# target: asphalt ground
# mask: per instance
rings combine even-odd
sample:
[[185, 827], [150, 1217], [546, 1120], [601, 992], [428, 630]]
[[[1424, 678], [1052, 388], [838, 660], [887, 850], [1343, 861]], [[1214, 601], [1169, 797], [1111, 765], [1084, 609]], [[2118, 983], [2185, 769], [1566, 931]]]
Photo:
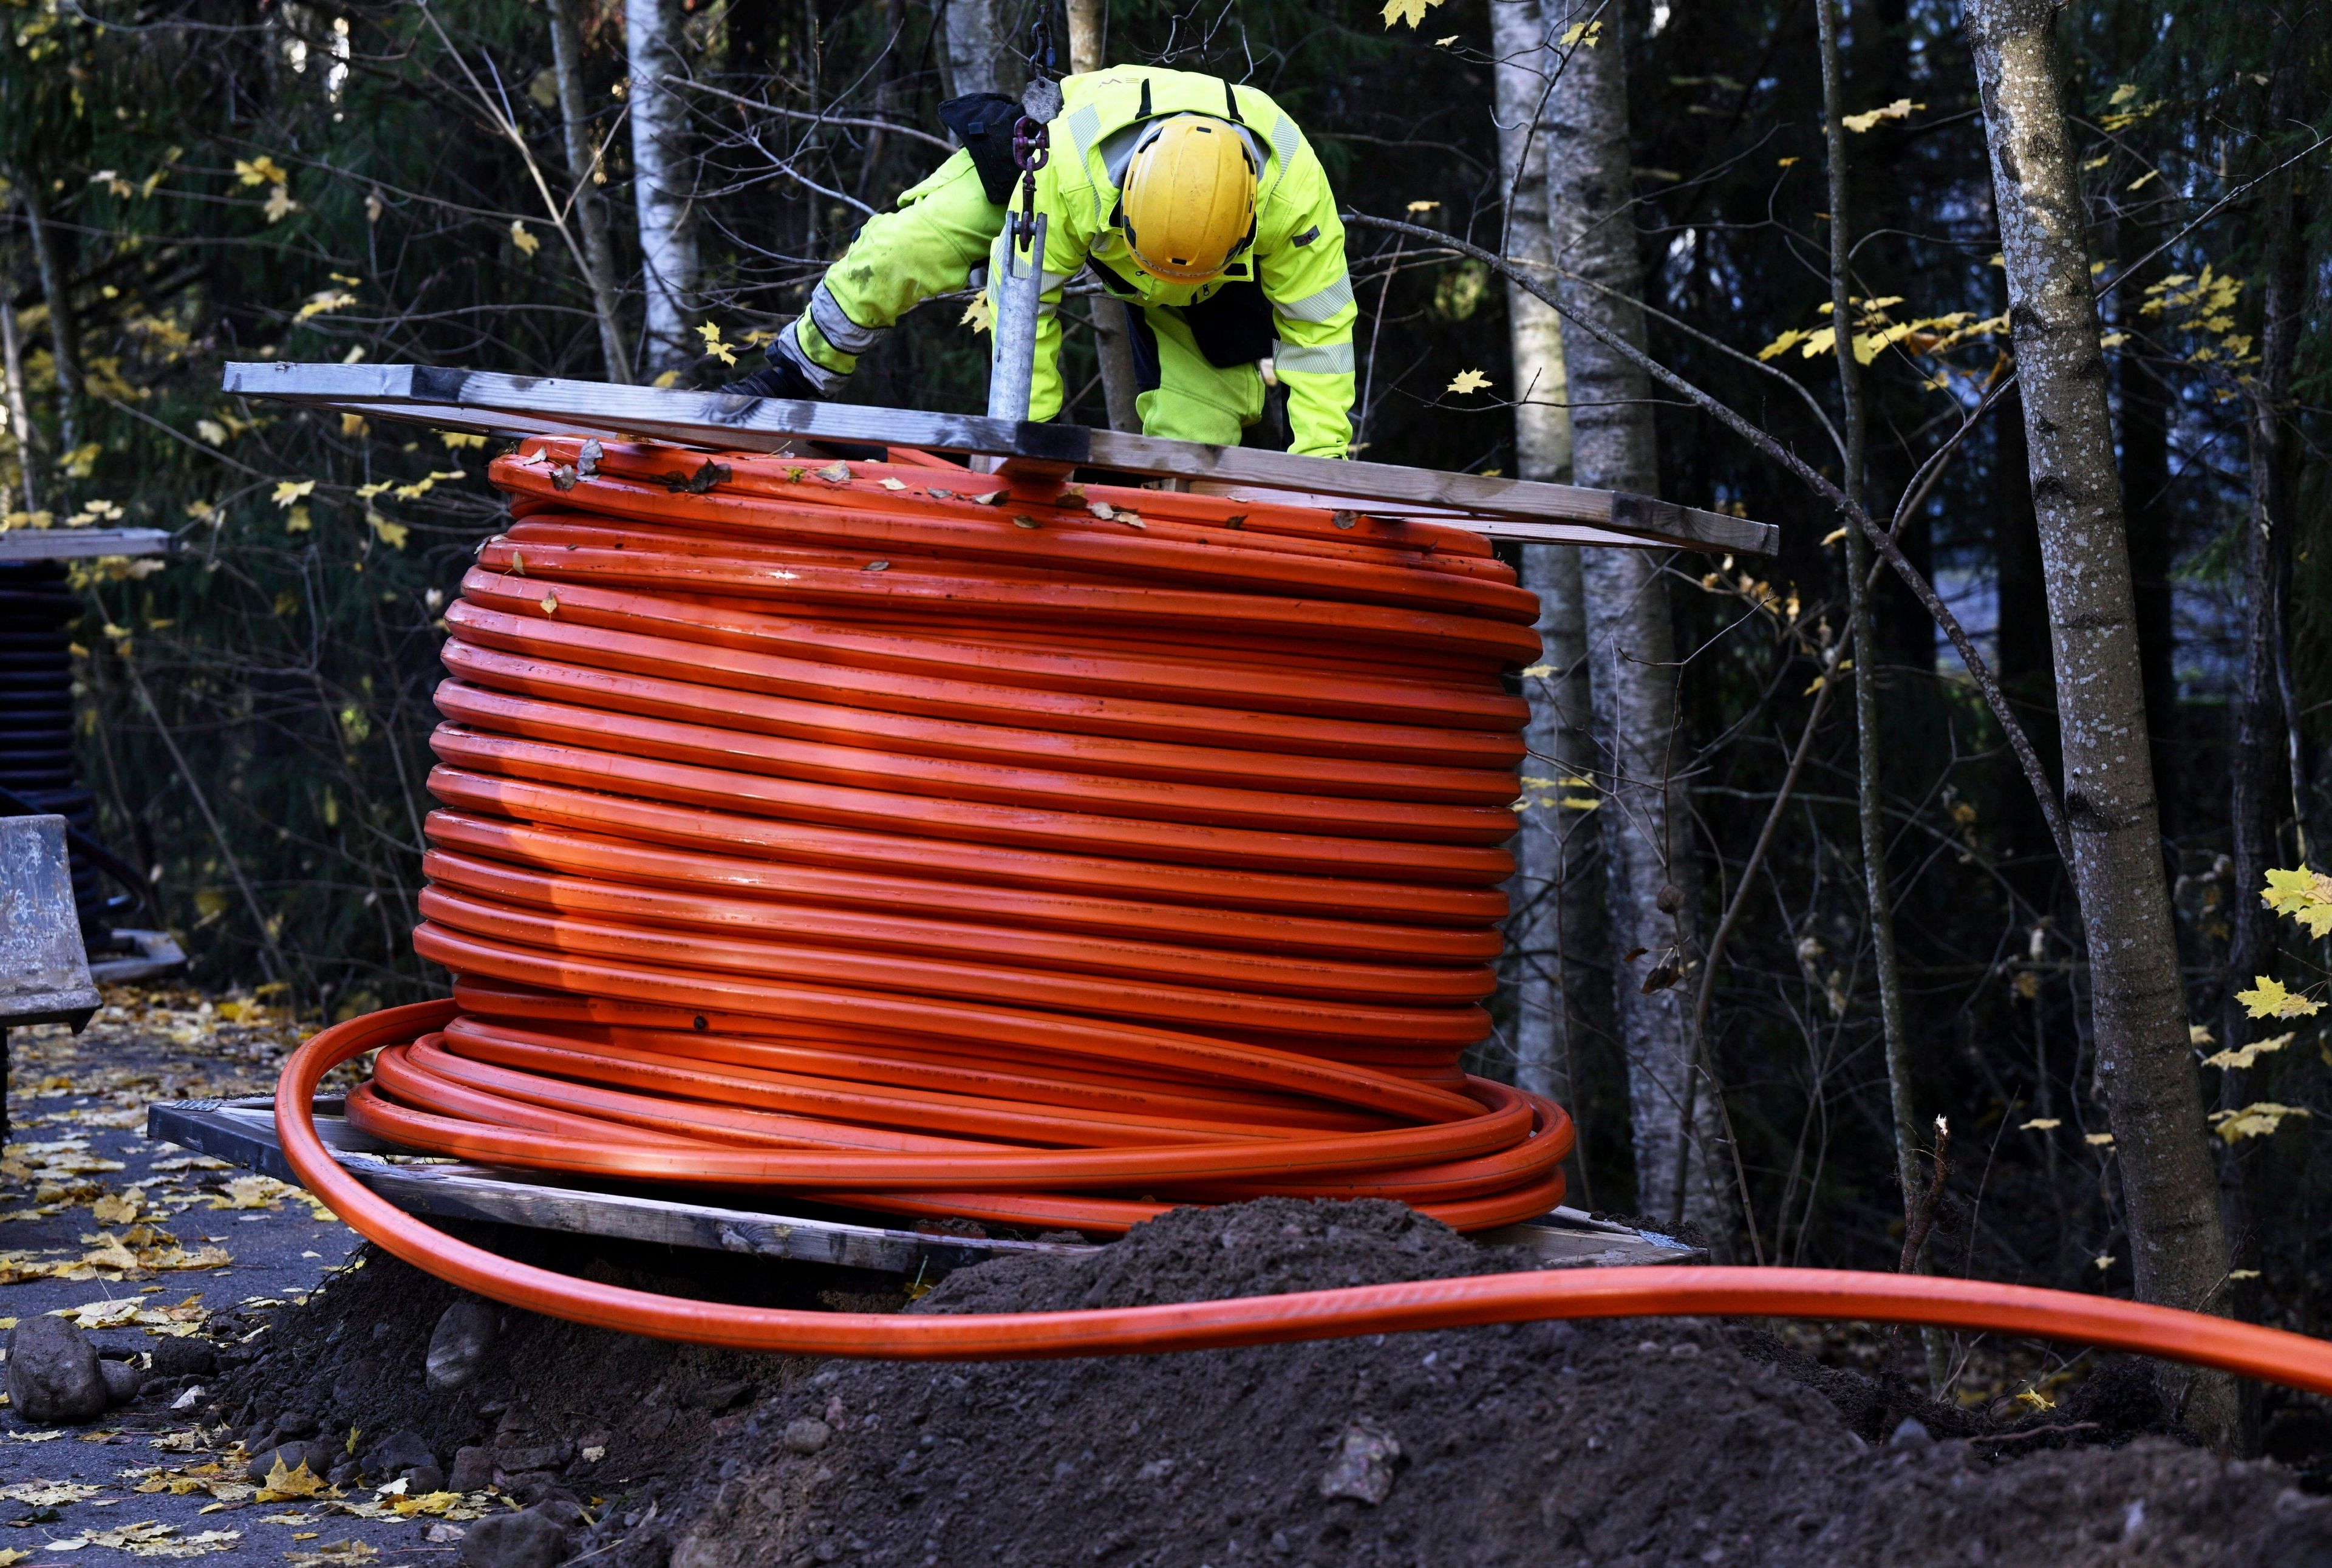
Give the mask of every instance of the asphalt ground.
[[[0, 1323], [71, 1309], [104, 1353], [147, 1356], [166, 1339], [197, 1338], [220, 1349], [262, 1343], [270, 1314], [302, 1299], [357, 1251], [359, 1238], [298, 1190], [144, 1135], [147, 1105], [154, 1101], [266, 1094], [300, 1033], [284, 1013], [254, 998], [212, 999], [184, 991], [111, 987], [106, 1009], [78, 1038], [58, 1027], [9, 1031], [8, 1141], [0, 1165]], [[500, 1503], [483, 1496], [451, 1505], [452, 1517], [405, 1516], [368, 1489], [285, 1498], [248, 1484], [232, 1432], [205, 1398], [212, 1377], [167, 1380], [91, 1424], [42, 1429], [0, 1409], [0, 1563], [81, 1568], [135, 1558], [201, 1556], [220, 1565], [452, 1564], [462, 1516]]]

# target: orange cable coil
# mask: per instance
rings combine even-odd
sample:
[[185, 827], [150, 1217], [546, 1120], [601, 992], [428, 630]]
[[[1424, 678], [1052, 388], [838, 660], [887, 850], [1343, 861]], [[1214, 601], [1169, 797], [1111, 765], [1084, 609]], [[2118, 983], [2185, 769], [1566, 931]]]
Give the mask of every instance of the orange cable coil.
[[521, 1265], [444, 1235], [380, 1199], [337, 1165], [314, 1130], [311, 1098], [331, 1067], [375, 1051], [374, 1075], [348, 1098], [353, 1123], [411, 1149], [588, 1176], [770, 1190], [862, 1209], [1115, 1233], [1172, 1205], [1260, 1196], [1391, 1197], [1470, 1230], [1537, 1216], [1560, 1202], [1572, 1125], [1554, 1104], [1460, 1072], [1460, 1054], [1486, 1034], [1525, 708], [1499, 678], [1537, 654], [1534, 600], [1468, 531], [1191, 495], [981, 477], [904, 450], [884, 462], [808, 462], [610, 445], [534, 438], [492, 465], [517, 521], [483, 548], [449, 615], [418, 951], [457, 973], [454, 997], [339, 1023], [301, 1047], [278, 1081], [277, 1123], [301, 1180], [361, 1233], [407, 1261], [502, 1303], [626, 1332], [746, 1349], [934, 1360], [1153, 1353], [1548, 1318], [1707, 1314], [1884, 1320], [2057, 1337], [2175, 1358], [2332, 1394], [2332, 1347], [2300, 1335], [2164, 1307], [1982, 1281], [1786, 1268], [1641, 1267], [1523, 1273], [1138, 1308], [943, 1317], [750, 1308], [655, 1295]]
[[455, 1018], [384, 1053], [349, 1105], [357, 1125], [412, 1148], [532, 1168], [773, 1190], [861, 1208], [1113, 1233], [1173, 1205], [1267, 1195], [1399, 1198], [1466, 1229], [1528, 1219], [1559, 1203], [1571, 1126], [1559, 1106], [1459, 1071], [1460, 1055], [1486, 1035], [1525, 707], [1500, 674], [1536, 655], [1535, 601], [1468, 531], [1192, 495], [978, 476], [916, 454], [851, 464], [698, 454], [550, 438], [493, 464], [515, 521], [483, 548], [449, 613], [417, 951], [457, 973]]

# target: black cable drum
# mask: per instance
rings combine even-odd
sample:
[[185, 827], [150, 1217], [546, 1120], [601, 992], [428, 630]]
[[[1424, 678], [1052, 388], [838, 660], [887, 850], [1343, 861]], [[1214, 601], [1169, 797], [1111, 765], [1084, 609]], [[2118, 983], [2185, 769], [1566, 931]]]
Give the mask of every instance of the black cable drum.
[[[72, 729], [71, 628], [82, 616], [82, 604], [68, 587], [62, 569], [53, 562], [0, 564], [0, 785], [42, 811], [62, 815], [72, 827], [94, 838], [97, 827], [96, 802], [76, 774]], [[112, 907], [96, 865], [76, 848], [70, 856], [76, 904], [85, 936], [104, 932]]]

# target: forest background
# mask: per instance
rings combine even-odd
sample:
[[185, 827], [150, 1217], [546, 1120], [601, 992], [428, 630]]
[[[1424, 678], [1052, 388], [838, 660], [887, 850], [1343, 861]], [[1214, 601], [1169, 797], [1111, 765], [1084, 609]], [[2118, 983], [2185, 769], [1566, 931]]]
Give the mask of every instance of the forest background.
[[[1506, 989], [1480, 1069], [1555, 1093], [1581, 1123], [1573, 1201], [1700, 1229], [1744, 1260], [1926, 1268], [2168, 1299], [2144, 1277], [2109, 1084], [2083, 898], [1999, 716], [2014, 713], [2059, 798], [2060, 744], [2047, 534], [2011, 330], [2011, 272], [1973, 36], [2050, 31], [2098, 325], [2158, 821], [2162, 898], [2187, 1035], [2166, 1066], [2203, 1109], [2165, 1135], [2207, 1150], [2222, 1239], [2200, 1304], [2318, 1332], [2332, 1227], [2332, 1048], [2309, 1009], [2327, 954], [2260, 902], [2266, 870], [2300, 867], [2332, 831], [2332, 478], [2325, 177], [2332, 30], [2321, 7], [2090, 0], [2064, 7], [1910, 0], [1587, 3], [1091, 0], [1071, 8], [1101, 58], [1211, 72], [1265, 89], [1306, 129], [1352, 222], [1362, 451], [1373, 460], [1552, 479], [1578, 475], [1778, 523], [1777, 558], [1628, 555], [1624, 567], [1553, 550], [1519, 562], [1548, 597], [1549, 661], [1524, 676], [1536, 709]], [[313, 1018], [345, 1018], [442, 985], [412, 954], [440, 612], [497, 516], [481, 439], [234, 402], [215, 390], [227, 359], [406, 361], [702, 387], [739, 375], [859, 226], [946, 155], [938, 101], [1024, 77], [1027, 0], [444, 0], [433, 5], [225, 0], [9, 0], [0, 6], [0, 249], [14, 398], [0, 454], [8, 527], [160, 526], [178, 553], [78, 568], [83, 774], [207, 983], [269, 988]], [[987, 344], [966, 299], [927, 303], [855, 378], [850, 400], [946, 410], [982, 405]], [[1865, 495], [1910, 573], [1934, 583], [2006, 700], [1995, 704], [1899, 570], [1872, 577], [1860, 655], [1847, 647], [1862, 543], [1831, 498], [1689, 399], [1689, 387], [1738, 412], [1823, 481]], [[1066, 348], [1071, 419], [1107, 422], [1107, 379], [1081, 301]], [[1598, 323], [1681, 379], [1589, 382]], [[1634, 721], [1610, 710], [1598, 661], [1662, 674]], [[2263, 1023], [2234, 999], [2263, 976], [2289, 989]], [[1843, 295], [1858, 351], [1843, 380], [1830, 329]], [[1653, 822], [1658, 875], [1622, 853]], [[2303, 881], [2281, 900], [2294, 913], [2328, 907]]]

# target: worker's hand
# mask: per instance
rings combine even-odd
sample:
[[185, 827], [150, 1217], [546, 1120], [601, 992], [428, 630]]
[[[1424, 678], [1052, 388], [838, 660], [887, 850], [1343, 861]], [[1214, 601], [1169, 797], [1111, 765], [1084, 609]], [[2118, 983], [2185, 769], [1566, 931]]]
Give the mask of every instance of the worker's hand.
[[722, 393], [808, 401], [821, 400], [822, 394], [802, 371], [781, 353], [771, 353], [767, 368], [715, 388]]

